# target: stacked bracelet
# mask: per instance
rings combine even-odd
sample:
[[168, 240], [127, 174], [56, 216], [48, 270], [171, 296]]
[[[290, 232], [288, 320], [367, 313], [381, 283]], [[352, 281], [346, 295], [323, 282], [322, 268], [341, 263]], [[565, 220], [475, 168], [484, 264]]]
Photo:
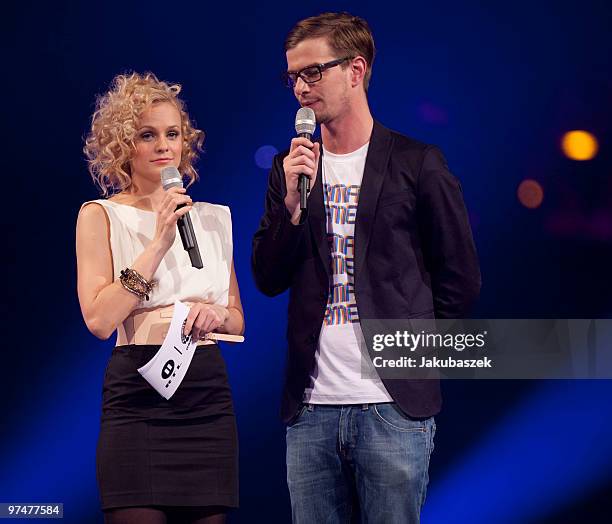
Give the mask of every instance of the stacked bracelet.
[[127, 268], [122, 270], [119, 279], [123, 287], [128, 291], [138, 296], [141, 300], [144, 299], [149, 300], [149, 295], [154, 285], [154, 281], [148, 282], [143, 276], [133, 269]]

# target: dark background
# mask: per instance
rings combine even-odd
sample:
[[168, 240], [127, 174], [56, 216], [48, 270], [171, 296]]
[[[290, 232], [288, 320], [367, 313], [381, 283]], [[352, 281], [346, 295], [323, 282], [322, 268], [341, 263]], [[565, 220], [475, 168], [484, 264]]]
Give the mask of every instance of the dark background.
[[[373, 114], [386, 126], [443, 148], [452, 171], [462, 182], [482, 266], [483, 293], [474, 315], [491, 318], [609, 318], [612, 314], [609, 271], [612, 235], [611, 120], [612, 115], [611, 12], [608, 2], [507, 2], [485, 7], [483, 2], [409, 2], [207, 3], [203, 2], [41, 3], [23, 1], [4, 11], [2, 39], [3, 96], [0, 104], [4, 152], [2, 225], [5, 289], [2, 310], [5, 338], [2, 354], [2, 419], [0, 438], [0, 502], [64, 502], [66, 522], [102, 522], [94, 473], [102, 375], [115, 340], [97, 341], [84, 327], [77, 300], [74, 230], [80, 203], [97, 197], [81, 152], [96, 94], [104, 92], [115, 73], [151, 70], [162, 79], [180, 82], [193, 119], [207, 132], [206, 150], [198, 166], [202, 181], [190, 191], [194, 199], [229, 205], [233, 212], [235, 260], [246, 316], [246, 343], [224, 349], [234, 394], [240, 434], [241, 508], [231, 516], [231, 523], [290, 522], [284, 463], [284, 428], [277, 417], [285, 350], [286, 296], [270, 300], [256, 291], [249, 269], [250, 243], [262, 211], [269, 160], [261, 146], [286, 149], [292, 136], [296, 101], [277, 79], [286, 66], [282, 46], [286, 32], [298, 19], [328, 10], [348, 10], [369, 20], [378, 48], [369, 95]], [[487, 382], [445, 382], [445, 407], [440, 415], [423, 523], [540, 523], [609, 522], [612, 486], [612, 385], [609, 381]], [[601, 147], [593, 160], [581, 162], [565, 158], [559, 145], [564, 132], [584, 129], [595, 135]], [[517, 198], [517, 188], [524, 179], [535, 179], [544, 189], [544, 201], [538, 209], [526, 209]]]

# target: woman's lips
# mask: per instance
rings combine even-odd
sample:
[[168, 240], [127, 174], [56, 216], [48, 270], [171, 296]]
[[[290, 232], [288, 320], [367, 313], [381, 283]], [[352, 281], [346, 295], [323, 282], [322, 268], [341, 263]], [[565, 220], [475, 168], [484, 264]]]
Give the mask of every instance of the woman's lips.
[[151, 161], [154, 163], [167, 163], [171, 161], [172, 161], [172, 159], [166, 158], [160, 158], [162, 159], [158, 159]]

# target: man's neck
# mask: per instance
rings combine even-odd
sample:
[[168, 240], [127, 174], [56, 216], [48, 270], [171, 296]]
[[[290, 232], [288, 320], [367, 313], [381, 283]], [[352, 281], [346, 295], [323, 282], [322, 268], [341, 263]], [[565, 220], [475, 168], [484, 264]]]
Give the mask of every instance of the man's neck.
[[335, 154], [348, 154], [358, 149], [366, 144], [370, 139], [373, 127], [373, 118], [366, 103], [364, 107], [353, 109], [329, 122], [321, 125], [321, 133], [324, 147], [328, 151]]

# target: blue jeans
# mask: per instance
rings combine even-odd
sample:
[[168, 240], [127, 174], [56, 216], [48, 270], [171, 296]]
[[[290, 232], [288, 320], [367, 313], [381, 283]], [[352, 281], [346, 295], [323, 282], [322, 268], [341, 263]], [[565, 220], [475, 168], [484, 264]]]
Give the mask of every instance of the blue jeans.
[[304, 405], [298, 415], [287, 427], [287, 476], [294, 524], [335, 524], [357, 522], [364, 524], [418, 524], [427, 489], [429, 459], [434, 446], [435, 423], [433, 417], [423, 420], [415, 420], [405, 415], [392, 403], [358, 405]]

